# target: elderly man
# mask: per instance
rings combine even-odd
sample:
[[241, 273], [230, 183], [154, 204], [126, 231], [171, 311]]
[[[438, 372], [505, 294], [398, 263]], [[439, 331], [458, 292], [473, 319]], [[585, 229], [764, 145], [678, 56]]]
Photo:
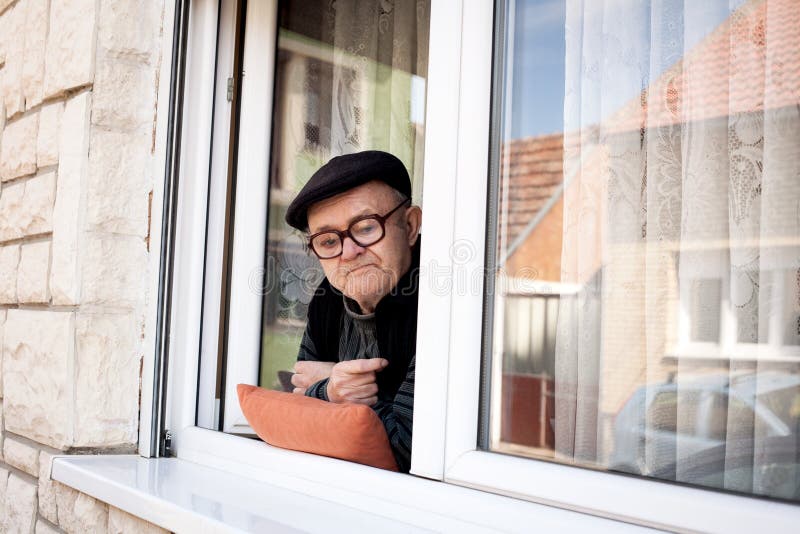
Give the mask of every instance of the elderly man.
[[420, 208], [411, 204], [411, 186], [408, 174], [402, 162], [391, 154], [378, 151], [366, 151], [334, 158], [315, 173], [287, 209], [286, 220], [292, 226], [308, 233], [308, 246], [319, 259], [326, 277], [317, 290], [309, 306], [307, 327], [301, 345], [292, 381], [294, 392], [336, 403], [359, 403], [371, 406], [382, 420], [400, 470], [407, 473], [410, 465], [415, 356], [419, 252]]

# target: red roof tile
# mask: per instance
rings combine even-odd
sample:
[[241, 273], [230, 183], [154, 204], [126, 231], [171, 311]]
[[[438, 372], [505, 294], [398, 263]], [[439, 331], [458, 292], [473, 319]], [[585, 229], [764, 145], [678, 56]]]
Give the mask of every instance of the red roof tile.
[[[800, 105], [800, 6], [796, 0], [750, 0], [686, 54], [683, 59], [662, 74], [646, 91], [603, 122], [605, 131], [629, 131], [777, 108]], [[503, 144], [501, 158], [500, 223], [505, 230], [506, 246], [532, 236], [530, 224], [548, 204], [551, 197], [560, 195], [563, 182], [563, 133], [549, 135], [512, 140]], [[576, 187], [581, 181], [597, 179], [602, 166], [602, 153], [586, 160], [569, 188]], [[537, 256], [561, 255], [560, 241], [549, 240], [546, 248], [526, 246], [519, 250], [528, 256], [534, 249]], [[578, 131], [566, 136], [569, 141], [579, 142]], [[532, 258], [515, 258], [517, 263], [533, 262]]]
[[626, 131], [694, 121], [796, 105], [800, 104], [800, 6], [796, 0], [751, 0], [747, 2], [646, 89], [641, 98], [633, 99], [604, 123], [605, 128], [612, 131]]

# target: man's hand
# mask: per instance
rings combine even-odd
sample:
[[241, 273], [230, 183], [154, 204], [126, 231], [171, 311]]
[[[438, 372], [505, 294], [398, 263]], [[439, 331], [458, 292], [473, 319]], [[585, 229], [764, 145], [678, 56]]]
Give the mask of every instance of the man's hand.
[[315, 383], [329, 377], [335, 364], [334, 362], [298, 361], [294, 367], [294, 374], [291, 379], [292, 386], [295, 386], [293, 393], [305, 394], [306, 389]]
[[351, 360], [337, 363], [333, 368], [327, 386], [327, 395], [330, 402], [340, 403], [349, 402], [371, 406], [377, 403], [378, 387], [376, 383], [376, 373], [388, 365], [388, 360], [381, 358]]

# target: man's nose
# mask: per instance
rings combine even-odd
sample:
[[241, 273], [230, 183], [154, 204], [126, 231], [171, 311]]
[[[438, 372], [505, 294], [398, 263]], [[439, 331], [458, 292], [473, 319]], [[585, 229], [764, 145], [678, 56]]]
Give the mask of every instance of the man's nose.
[[356, 258], [365, 251], [365, 247], [361, 247], [356, 243], [349, 237], [344, 237], [342, 245], [342, 259], [348, 261]]

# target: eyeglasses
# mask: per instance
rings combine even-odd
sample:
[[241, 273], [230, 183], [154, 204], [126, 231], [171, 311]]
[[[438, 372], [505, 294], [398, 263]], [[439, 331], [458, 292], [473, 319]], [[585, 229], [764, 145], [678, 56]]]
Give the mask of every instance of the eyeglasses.
[[385, 221], [398, 209], [410, 201], [410, 199], [405, 199], [400, 204], [384, 215], [372, 214], [361, 217], [353, 221], [345, 231], [327, 230], [313, 234], [308, 239], [308, 244], [312, 251], [321, 259], [330, 259], [340, 256], [343, 252], [343, 242], [345, 237], [349, 237], [354, 243], [361, 247], [366, 247], [376, 244], [385, 237]]

